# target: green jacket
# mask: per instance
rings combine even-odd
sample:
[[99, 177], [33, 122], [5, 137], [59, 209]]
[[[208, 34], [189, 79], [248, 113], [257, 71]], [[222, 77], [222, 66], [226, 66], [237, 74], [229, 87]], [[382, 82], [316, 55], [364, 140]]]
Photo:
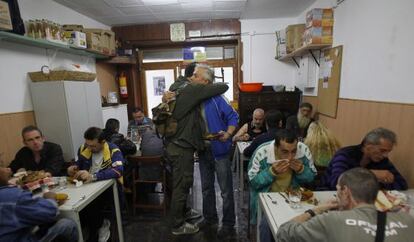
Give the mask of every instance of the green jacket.
[[172, 142], [182, 147], [193, 148], [199, 150], [203, 150], [204, 146], [204, 143], [202, 139], [203, 130], [205, 126], [201, 114], [200, 108], [199, 106], [204, 100], [217, 95], [221, 95], [228, 90], [228, 86], [226, 84], [216, 83], [210, 85], [194, 84], [190, 83], [183, 87], [177, 97], [174, 111], [173, 112], [173, 117], [178, 121], [177, 132], [173, 137], [168, 138], [167, 142]]
[[[258, 193], [269, 192], [273, 181], [278, 178], [270, 171], [271, 165], [276, 159], [274, 149], [275, 141], [273, 140], [261, 145], [256, 149], [249, 161], [248, 170], [248, 174], [250, 186], [250, 224], [256, 224], [257, 217]], [[303, 172], [299, 174], [293, 173], [292, 181], [291, 182], [292, 186], [297, 186], [305, 183], [312, 182], [316, 173], [316, 169], [314, 166], [312, 156], [307, 146], [301, 142], [298, 142], [297, 147], [297, 152], [295, 158], [300, 160], [304, 163], [304, 168]]]

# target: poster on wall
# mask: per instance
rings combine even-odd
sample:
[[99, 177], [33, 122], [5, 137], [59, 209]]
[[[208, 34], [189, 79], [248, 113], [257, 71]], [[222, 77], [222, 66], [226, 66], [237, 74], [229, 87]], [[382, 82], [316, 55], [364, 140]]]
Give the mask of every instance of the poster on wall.
[[174, 81], [175, 79], [174, 73], [174, 69], [162, 69], [158, 70], [146, 70], [145, 73], [146, 98], [147, 110], [149, 110], [148, 114], [151, 119], [152, 117], [152, 113], [150, 110], [162, 102], [162, 96], [164, 92], [168, 90], [168, 89]]
[[155, 76], [154, 78], [153, 76], [153, 80], [154, 94], [156, 96], [162, 96], [165, 91], [166, 87], [165, 76]]

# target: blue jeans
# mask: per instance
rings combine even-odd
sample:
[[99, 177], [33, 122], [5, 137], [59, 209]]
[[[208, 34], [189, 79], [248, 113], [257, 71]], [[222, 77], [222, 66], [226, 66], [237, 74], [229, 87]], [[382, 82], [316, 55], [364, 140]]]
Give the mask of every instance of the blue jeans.
[[38, 241], [41, 242], [45, 242], [54, 241], [55, 239], [59, 239], [59, 241], [65, 241], [70, 242], [77, 241], [78, 239], [78, 232], [76, 223], [72, 220], [64, 218], [60, 219], [53, 225], [48, 229], [46, 234]]
[[267, 221], [265, 217], [263, 216], [261, 221], [260, 222], [259, 228], [260, 234], [260, 241], [263, 242], [275, 242], [275, 240], [269, 226]]
[[222, 226], [229, 226], [233, 227], [235, 223], [235, 213], [233, 187], [233, 180], [231, 166], [231, 162], [227, 157], [219, 160], [216, 160], [213, 156], [210, 147], [206, 147], [205, 151], [199, 153], [199, 164], [201, 179], [203, 202], [203, 216], [208, 222], [217, 223], [218, 219], [216, 205], [215, 180], [215, 171], [217, 175], [218, 184], [219, 184], [223, 201], [223, 213]]

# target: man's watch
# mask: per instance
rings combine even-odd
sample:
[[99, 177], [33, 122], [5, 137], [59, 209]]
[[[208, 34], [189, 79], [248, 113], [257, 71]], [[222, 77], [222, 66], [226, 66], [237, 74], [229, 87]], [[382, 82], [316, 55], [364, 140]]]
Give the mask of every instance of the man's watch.
[[92, 174], [92, 180], [93, 182], [97, 181], [97, 177], [96, 174]]
[[304, 213], [307, 213], [312, 217], [316, 216], [316, 213], [311, 209], [306, 210]]

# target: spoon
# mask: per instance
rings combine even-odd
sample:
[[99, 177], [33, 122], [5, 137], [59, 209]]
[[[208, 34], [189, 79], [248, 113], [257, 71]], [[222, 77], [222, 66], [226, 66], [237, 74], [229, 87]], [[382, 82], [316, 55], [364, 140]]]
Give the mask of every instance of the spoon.
[[270, 199], [273, 204], [277, 205], [277, 201], [276, 200], [272, 200], [274, 199], [268, 194], [267, 195], [269, 199]]

